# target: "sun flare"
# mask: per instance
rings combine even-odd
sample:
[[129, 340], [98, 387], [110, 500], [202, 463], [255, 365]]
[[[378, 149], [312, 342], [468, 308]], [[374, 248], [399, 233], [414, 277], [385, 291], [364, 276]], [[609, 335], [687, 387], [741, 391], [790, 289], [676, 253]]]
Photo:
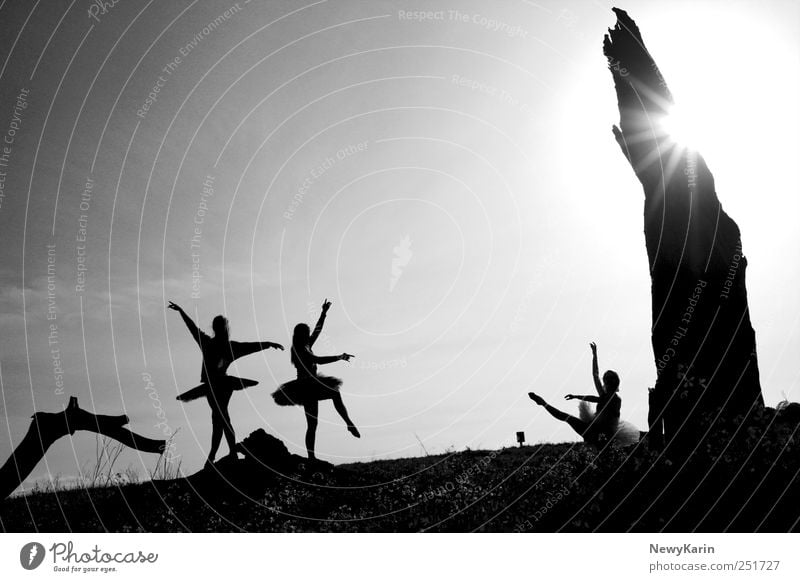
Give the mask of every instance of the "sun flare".
[[708, 146], [711, 137], [708, 133], [707, 126], [707, 117], [705, 118], [695, 110], [676, 104], [670, 108], [669, 112], [661, 121], [662, 128], [670, 140], [679, 146], [696, 150], [702, 150], [704, 146]]

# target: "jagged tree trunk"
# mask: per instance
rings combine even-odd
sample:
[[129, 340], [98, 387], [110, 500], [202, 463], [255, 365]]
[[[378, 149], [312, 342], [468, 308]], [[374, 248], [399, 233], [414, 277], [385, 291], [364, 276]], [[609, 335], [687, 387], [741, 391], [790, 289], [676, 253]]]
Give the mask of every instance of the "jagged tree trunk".
[[67, 434], [71, 435], [77, 430], [86, 430], [110, 437], [131, 448], [150, 453], [163, 453], [166, 444], [164, 440], [154, 440], [136, 434], [123, 427], [130, 421], [126, 415], [111, 416], [105, 415], [95, 415], [78, 407], [77, 397], [72, 396], [67, 407], [62, 413], [50, 413], [38, 412], [33, 415], [31, 424], [27, 433], [6, 462], [0, 469], [0, 500], [4, 499], [14, 491], [32, 471], [45, 454], [48, 448], [57, 440]]
[[645, 190], [644, 229], [652, 283], [652, 343], [658, 376], [650, 398], [651, 440], [679, 448], [695, 446], [700, 435], [717, 414], [742, 415], [763, 405], [756, 353], [755, 335], [750, 321], [745, 283], [746, 261], [737, 224], [723, 211], [715, 191], [714, 179], [701, 155], [674, 142], [664, 131], [662, 122], [674, 100], [661, 73], [643, 43], [638, 27], [623, 10], [614, 9], [618, 22], [605, 38], [604, 49], [614, 81], [620, 113], [620, 126], [612, 128], [617, 141]]

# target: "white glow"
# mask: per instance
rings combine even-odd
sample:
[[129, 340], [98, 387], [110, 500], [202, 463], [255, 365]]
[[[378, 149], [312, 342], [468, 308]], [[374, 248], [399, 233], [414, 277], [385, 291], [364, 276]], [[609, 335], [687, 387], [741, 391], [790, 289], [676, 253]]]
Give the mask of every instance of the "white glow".
[[709, 128], [709, 116], [704, 116], [697, 111], [676, 104], [671, 108], [670, 112], [661, 122], [663, 130], [677, 145], [701, 151], [713, 141], [713, 133]]
[[[778, 31], [765, 15], [756, 11], [749, 14], [731, 10], [722, 3], [693, 7], [691, 19], [681, 9], [663, 18], [664, 28], [651, 30], [648, 38], [659, 66], [677, 102], [669, 116], [663, 120], [664, 128], [677, 143], [700, 151], [722, 179], [734, 169], [755, 165], [770, 167], [783, 158], [788, 162], [797, 150], [794, 132], [798, 124], [797, 98], [800, 93], [798, 69], [800, 62], [796, 48], [788, 43], [785, 31]], [[751, 196], [734, 202], [750, 206], [761, 203]], [[676, 31], [680, 31], [682, 42], [673, 42]], [[727, 203], [733, 202], [732, 195], [726, 191]], [[765, 176], [759, 176], [762, 185]]]

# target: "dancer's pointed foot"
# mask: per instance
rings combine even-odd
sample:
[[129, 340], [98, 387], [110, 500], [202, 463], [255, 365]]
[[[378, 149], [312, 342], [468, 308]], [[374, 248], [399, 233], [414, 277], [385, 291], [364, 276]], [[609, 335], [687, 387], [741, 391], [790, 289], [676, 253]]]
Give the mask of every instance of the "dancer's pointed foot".
[[545, 401], [544, 399], [533, 392], [529, 392], [528, 395], [535, 403], [541, 406], [541, 405], [545, 405]]
[[360, 438], [361, 436], [360, 432], [358, 430], [355, 426], [356, 425], [351, 425], [347, 427], [349, 432], [356, 438]]

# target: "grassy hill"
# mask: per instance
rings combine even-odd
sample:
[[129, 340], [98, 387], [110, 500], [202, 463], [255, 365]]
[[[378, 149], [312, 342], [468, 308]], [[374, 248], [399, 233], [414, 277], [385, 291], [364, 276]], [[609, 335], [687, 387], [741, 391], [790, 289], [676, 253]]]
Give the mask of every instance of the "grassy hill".
[[[0, 518], [4, 531], [143, 531], [166, 532], [205, 531], [291, 532], [296, 531], [369, 531], [374, 532], [461, 531], [783, 531], [800, 529], [799, 452], [793, 429], [762, 422], [762, 427], [732, 423], [716, 432], [713, 440], [701, 444], [684, 462], [648, 451], [644, 446], [599, 451], [583, 444], [556, 444], [488, 451], [464, 451], [451, 454], [334, 466], [311, 466], [293, 454], [270, 466], [251, 458], [218, 465], [220, 472], [202, 472], [186, 478], [127, 485], [31, 494], [7, 500], [0, 505]], [[265, 459], [279, 456], [273, 450]]]

